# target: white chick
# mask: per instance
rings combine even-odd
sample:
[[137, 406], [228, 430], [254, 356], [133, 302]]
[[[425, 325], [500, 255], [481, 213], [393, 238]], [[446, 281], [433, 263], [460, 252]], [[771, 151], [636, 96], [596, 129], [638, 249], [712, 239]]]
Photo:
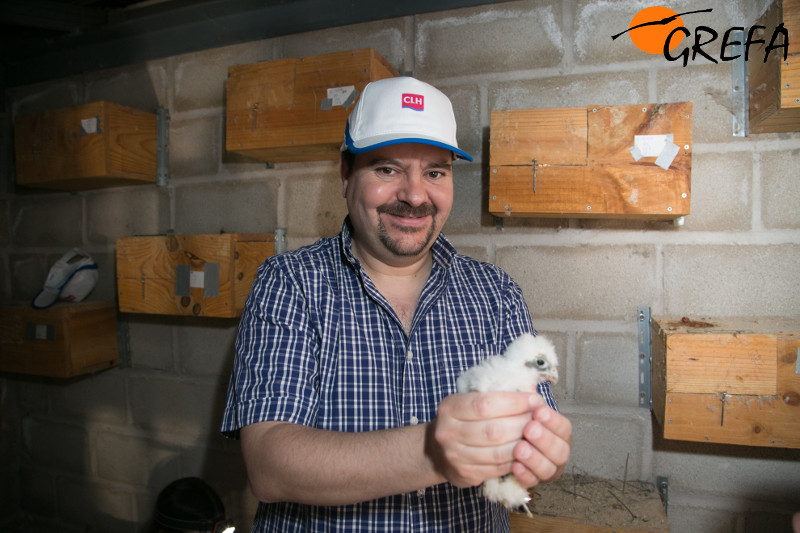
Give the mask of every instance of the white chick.
[[[509, 344], [502, 355], [491, 356], [462, 373], [457, 380], [457, 389], [459, 393], [475, 391], [483, 392], [490, 391], [512, 391], [535, 392], [539, 383], [548, 380], [555, 384], [558, 379], [557, 367], [558, 363], [554, 347], [551, 341], [540, 335], [535, 337], [529, 334], [523, 334]], [[505, 476], [486, 480], [482, 485], [482, 492], [487, 499], [501, 503], [509, 509], [523, 507], [528, 516], [533, 516], [527, 506], [530, 499], [527, 490], [521, 486], [512, 473]]]

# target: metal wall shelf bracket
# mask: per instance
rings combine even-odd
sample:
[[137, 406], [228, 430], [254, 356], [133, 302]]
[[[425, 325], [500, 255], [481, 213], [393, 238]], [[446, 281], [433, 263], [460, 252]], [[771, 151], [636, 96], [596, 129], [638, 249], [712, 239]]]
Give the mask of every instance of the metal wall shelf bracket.
[[651, 366], [652, 362], [651, 349], [651, 320], [649, 307], [639, 307], [637, 312], [638, 322], [639, 371], [639, 407], [651, 409]]
[[735, 137], [746, 137], [749, 133], [749, 80], [747, 63], [745, 60], [745, 51], [743, 45], [746, 38], [744, 30], [736, 30], [731, 33], [731, 56], [740, 56], [732, 61], [732, 79], [731, 83], [732, 97], [732, 135]]
[[668, 502], [669, 498], [668, 489], [668, 477], [662, 476], [657, 476], [657, 488], [661, 498], [665, 513], [665, 515], [668, 515]]
[[168, 109], [159, 108], [156, 113], [157, 123], [157, 167], [156, 186], [169, 186], [169, 124], [170, 118]]

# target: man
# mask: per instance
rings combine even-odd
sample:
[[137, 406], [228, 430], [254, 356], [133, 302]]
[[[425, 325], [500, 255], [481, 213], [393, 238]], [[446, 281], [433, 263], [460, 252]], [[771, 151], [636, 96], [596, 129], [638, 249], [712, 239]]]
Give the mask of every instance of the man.
[[453, 158], [472, 159], [457, 147], [455, 118], [448, 98], [432, 86], [408, 77], [375, 81], [366, 87], [348, 120], [340, 167], [348, 214], [340, 234], [292, 252], [269, 258], [262, 266], [248, 299], [237, 339], [237, 351], [222, 428], [227, 436], [239, 436], [251, 486], [260, 503], [253, 531], [508, 531], [508, 510], [481, 497], [479, 486], [484, 480], [513, 472], [527, 488], [559, 477], [571, 451], [571, 423], [556, 411], [548, 385], [539, 388], [551, 406], [538, 394], [501, 392], [456, 394], [457, 375], [486, 357], [500, 352], [520, 334], [534, 331], [519, 286], [497, 267], [460, 256], [440, 233], [453, 204]]

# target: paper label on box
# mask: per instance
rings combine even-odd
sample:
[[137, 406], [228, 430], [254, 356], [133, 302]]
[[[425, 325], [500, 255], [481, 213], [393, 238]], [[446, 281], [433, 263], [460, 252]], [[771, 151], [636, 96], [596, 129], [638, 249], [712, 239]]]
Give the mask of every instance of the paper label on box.
[[190, 271], [190, 288], [204, 288], [204, 272], [200, 271]]
[[91, 117], [93, 118], [81, 119], [81, 128], [85, 136], [86, 135], [98, 133], [99, 117]]
[[37, 324], [35, 330], [35, 339], [40, 340], [48, 340], [48, 329], [47, 325]]
[[658, 157], [661, 153], [667, 143], [672, 144], [673, 142], [673, 134], [668, 134], [664, 135], [634, 135], [634, 145], [638, 150], [642, 157]]
[[331, 88], [327, 88], [327, 95], [331, 102], [332, 106], [337, 106], [348, 107], [356, 90], [353, 85], [341, 87]]
[[654, 164], [666, 170], [668, 170], [672, 162], [679, 152], [679, 147], [673, 143], [674, 135], [670, 133], [665, 135], [634, 135], [634, 146], [629, 148], [629, 150], [634, 160], [638, 162], [642, 157], [656, 157]]

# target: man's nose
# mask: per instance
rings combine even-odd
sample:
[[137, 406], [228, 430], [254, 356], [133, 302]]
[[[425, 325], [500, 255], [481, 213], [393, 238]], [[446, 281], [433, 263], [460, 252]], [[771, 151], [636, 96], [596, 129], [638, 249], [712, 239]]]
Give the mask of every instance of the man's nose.
[[421, 205], [427, 201], [427, 192], [425, 188], [425, 182], [421, 171], [409, 171], [402, 182], [397, 195], [399, 200], [413, 206]]

